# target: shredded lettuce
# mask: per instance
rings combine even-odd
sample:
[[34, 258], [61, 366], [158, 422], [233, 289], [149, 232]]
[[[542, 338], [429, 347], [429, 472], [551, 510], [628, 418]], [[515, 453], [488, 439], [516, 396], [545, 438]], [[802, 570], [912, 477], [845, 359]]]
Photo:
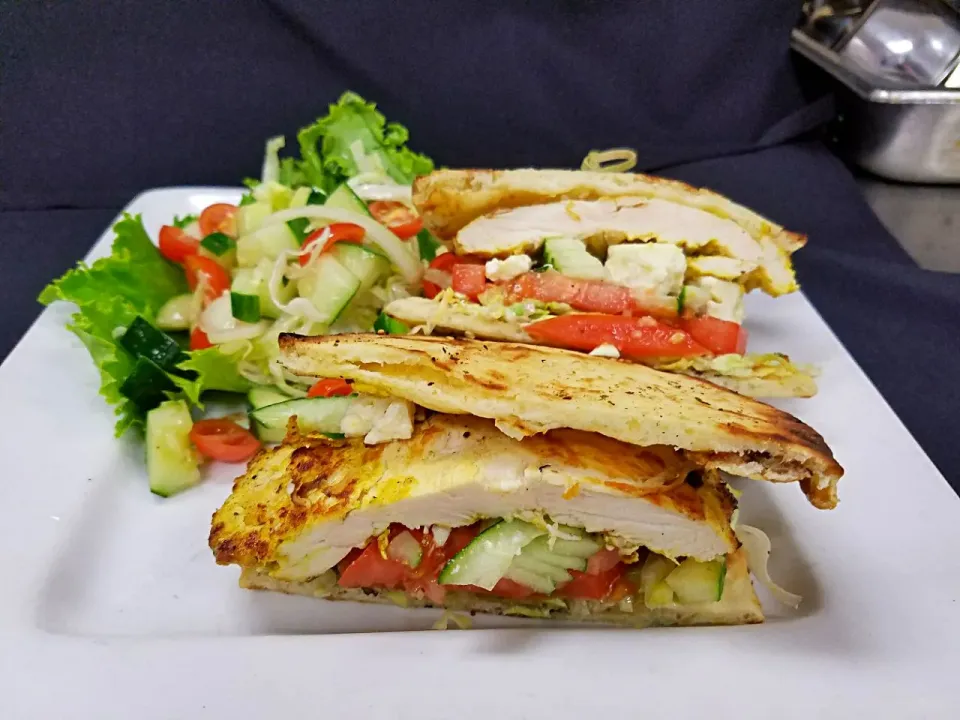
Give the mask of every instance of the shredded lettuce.
[[[381, 174], [400, 184], [410, 184], [417, 175], [425, 174], [433, 171], [433, 162], [425, 156], [412, 151], [405, 146], [409, 136], [407, 129], [400, 124], [387, 122], [374, 103], [368, 103], [356, 93], [345, 92], [337, 103], [330, 106], [328, 115], [297, 133], [302, 160], [288, 163], [288, 172], [291, 176], [291, 184], [308, 184], [329, 191], [349, 178], [362, 173]], [[285, 183], [281, 166], [281, 182]]]
[[[158, 311], [170, 298], [189, 292], [183, 270], [162, 257], [143, 227], [140, 216], [125, 215], [114, 226], [115, 237], [110, 255], [89, 265], [82, 262], [46, 287], [38, 298], [44, 306], [57, 301], [73, 302], [78, 308], [68, 327], [86, 346], [101, 374], [100, 394], [115, 408], [117, 417], [116, 434], [120, 435], [132, 427], [142, 427], [144, 416], [142, 410], [120, 393], [120, 387], [133, 371], [136, 360], [118, 344], [118, 336], [139, 316], [153, 324]], [[208, 350], [187, 352], [187, 358], [180, 366], [184, 375], [167, 374], [185, 397], [198, 405], [201, 393], [206, 389], [245, 390], [250, 386], [238, 373], [230, 358], [214, 348]]]

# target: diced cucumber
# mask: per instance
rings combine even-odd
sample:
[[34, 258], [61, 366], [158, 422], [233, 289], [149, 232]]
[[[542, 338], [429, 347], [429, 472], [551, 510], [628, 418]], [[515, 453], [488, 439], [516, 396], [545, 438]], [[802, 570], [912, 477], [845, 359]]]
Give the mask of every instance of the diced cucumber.
[[368, 289], [390, 273], [390, 262], [384, 255], [368, 247], [352, 243], [338, 242], [332, 246], [331, 253], [343, 266], [360, 280], [359, 292]]
[[258, 386], [250, 390], [248, 394], [248, 401], [253, 409], [257, 409], [271, 405], [289, 401], [291, 398], [285, 394], [271, 387]]
[[234, 318], [243, 322], [253, 323], [257, 322], [261, 319], [260, 300], [259, 296], [255, 294], [247, 294], [234, 291], [231, 291], [231, 312]]
[[331, 254], [325, 253], [316, 258], [311, 264], [312, 271], [298, 281], [298, 291], [301, 297], [308, 299], [319, 313], [318, 322], [333, 323], [349, 304], [361, 287], [361, 280], [347, 269]]
[[148, 322], [138, 315], [131, 323], [126, 330], [119, 338], [119, 344], [133, 356], [147, 358], [164, 370], [174, 370], [177, 364], [187, 357], [178, 344], [164, 332], [154, 327]]
[[[661, 555], [651, 552], [647, 557], [640, 572], [640, 587], [645, 603], [648, 607], [653, 607], [655, 589], [672, 571], [678, 567], [676, 563]], [[658, 589], [658, 597], [662, 600], [665, 591]], [[673, 598], [673, 590], [668, 587], [671, 603]]]
[[705, 562], [700, 562], [688, 557], [666, 576], [665, 581], [676, 595], [679, 602], [684, 603], [696, 603], [715, 602], [720, 600], [722, 596], [726, 572], [726, 564], [725, 559]]
[[176, 331], [189, 329], [194, 320], [193, 316], [195, 311], [192, 293], [172, 297], [159, 310], [155, 319], [157, 327], [163, 330]]
[[538, 537], [545, 534], [545, 531], [529, 523], [518, 520], [505, 521], [501, 520], [477, 535], [475, 539], [456, 555], [445, 565], [438, 578], [440, 584], [455, 585], [473, 585], [489, 590], [504, 576], [513, 561], [525, 546]]
[[604, 275], [603, 262], [589, 253], [584, 242], [579, 239], [571, 237], [553, 237], [545, 239], [544, 246], [544, 262], [552, 265], [558, 272], [572, 277], [588, 279], [602, 279]]
[[299, 246], [302, 246], [305, 240], [310, 234], [309, 226], [311, 222], [309, 218], [303, 217], [288, 220], [286, 223], [287, 226], [293, 234], [296, 239]]
[[417, 237], [418, 249], [421, 260], [429, 262], [433, 261], [443, 245], [428, 229], [424, 228], [418, 232]]
[[673, 591], [666, 581], [661, 580], [650, 587], [648, 591], [644, 594], [644, 603], [648, 608], [653, 609], [670, 605], [675, 602], [675, 596]]
[[[269, 282], [274, 262], [264, 257], [254, 268], [246, 267], [240, 268], [235, 271], [233, 281], [231, 285], [231, 291], [249, 295], [256, 295], [259, 299], [260, 316], [278, 318], [283, 314], [271, 297], [269, 289]], [[277, 293], [279, 301], [284, 304], [290, 301], [296, 295], [296, 287], [292, 282], [280, 286]]]
[[312, 187], [306, 186], [302, 186], [295, 191], [289, 203], [289, 208], [299, 208], [307, 205], [313, 191]]
[[263, 259], [275, 260], [282, 252], [299, 249], [300, 244], [297, 238], [285, 222], [261, 228], [252, 234], [241, 236], [237, 242], [237, 262], [240, 267], [254, 267]]
[[236, 243], [234, 239], [222, 232], [214, 232], [203, 238], [200, 243], [200, 247], [206, 250], [216, 256], [222, 256], [235, 249]]
[[386, 334], [408, 334], [410, 331], [410, 327], [401, 321], [396, 319], [381, 312], [373, 324], [374, 331], [382, 331]]
[[133, 402], [141, 412], [147, 412], [152, 410], [168, 398], [168, 393], [173, 393], [177, 391], [177, 387], [162, 368], [147, 357], [141, 356], [136, 359], [134, 368], [121, 385], [119, 392]]
[[319, 432], [327, 434], [339, 434], [341, 430], [341, 421], [356, 396], [339, 396], [296, 399], [260, 407], [250, 413], [251, 417], [261, 426], [267, 430], [284, 431], [290, 417], [297, 416], [298, 427], [305, 432]]
[[167, 497], [200, 483], [199, 459], [189, 439], [192, 421], [186, 402], [181, 400], [164, 402], [146, 414], [146, 450], [149, 484], [151, 491], [160, 496]]
[[268, 202], [253, 202], [246, 205], [241, 205], [238, 209], [235, 216], [238, 237], [242, 237], [255, 232], [260, 229], [264, 220], [273, 213], [273, 208]]
[[409, 531], [404, 530], [390, 541], [387, 550], [387, 555], [389, 559], [398, 561], [406, 565], [411, 568], [417, 568], [421, 562], [422, 556], [422, 548], [420, 544]]
[[354, 191], [345, 181], [335, 189], [329, 196], [324, 204], [329, 207], [338, 208], [358, 213], [372, 217], [367, 205]]

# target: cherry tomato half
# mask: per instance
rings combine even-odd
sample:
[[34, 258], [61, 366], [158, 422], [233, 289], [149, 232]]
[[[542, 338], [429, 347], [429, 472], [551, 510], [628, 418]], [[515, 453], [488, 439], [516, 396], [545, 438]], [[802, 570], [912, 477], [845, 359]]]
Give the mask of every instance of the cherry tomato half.
[[353, 391], [351, 385], [344, 380], [339, 378], [329, 378], [320, 380], [311, 387], [308, 392], [308, 397], [320, 397], [343, 396], [350, 395]]
[[326, 252], [337, 242], [347, 242], [361, 244], [365, 235], [364, 227], [351, 223], [335, 223], [328, 226], [314, 231], [303, 241], [299, 262], [301, 266], [306, 265], [310, 258], [310, 250], [312, 245], [329, 229], [329, 235], [320, 253]]
[[162, 255], [173, 262], [182, 263], [188, 256], [196, 254], [199, 249], [200, 240], [190, 235], [180, 228], [168, 225], [163, 225], [160, 230], [159, 237], [159, 248]]
[[369, 204], [369, 211], [378, 222], [385, 225], [396, 235], [402, 239], [407, 239], [416, 235], [423, 227], [422, 219], [410, 208], [400, 202], [394, 201], [375, 201]]
[[251, 433], [234, 422], [223, 418], [201, 420], [193, 424], [189, 437], [200, 453], [212, 459], [227, 462], [239, 462], [247, 460], [255, 454], [260, 447], [260, 443]]
[[215, 232], [220, 232], [235, 238], [237, 234], [235, 214], [237, 210], [236, 206], [225, 203], [218, 203], [208, 206], [201, 214], [198, 221], [201, 233], [203, 237]]
[[184, 262], [188, 286], [191, 290], [195, 290], [198, 284], [203, 281], [206, 288], [204, 295], [206, 303], [214, 300], [230, 287], [230, 277], [228, 273], [222, 266], [212, 259], [198, 255], [190, 255]]

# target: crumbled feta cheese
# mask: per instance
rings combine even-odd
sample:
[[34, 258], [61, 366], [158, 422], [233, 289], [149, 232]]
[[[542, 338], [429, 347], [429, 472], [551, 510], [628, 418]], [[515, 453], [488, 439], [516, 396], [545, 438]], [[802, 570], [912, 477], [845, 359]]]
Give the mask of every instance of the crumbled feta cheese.
[[611, 246], [608, 250], [605, 272], [608, 279], [615, 283], [635, 289], [651, 291], [660, 296], [677, 296], [682, 286], [686, 268], [686, 259], [682, 249], [674, 245], [662, 243], [629, 243]]
[[620, 358], [619, 350], [613, 345], [608, 343], [604, 343], [593, 349], [589, 354], [593, 356], [597, 356], [611, 358]]
[[365, 444], [375, 444], [395, 439], [410, 439], [413, 431], [413, 405], [407, 401], [378, 398], [358, 398], [348, 409], [341, 421], [341, 432], [348, 437], [364, 436]]
[[742, 323], [744, 315], [743, 300], [744, 291], [741, 286], [736, 283], [722, 280], [713, 277], [706, 276], [696, 279], [696, 285], [710, 294], [710, 299], [706, 305], [706, 314], [723, 320]]
[[532, 260], [530, 256], [523, 254], [508, 257], [505, 260], [493, 259], [487, 262], [485, 266], [485, 273], [487, 278], [494, 282], [501, 282], [508, 281], [531, 270], [532, 264]]

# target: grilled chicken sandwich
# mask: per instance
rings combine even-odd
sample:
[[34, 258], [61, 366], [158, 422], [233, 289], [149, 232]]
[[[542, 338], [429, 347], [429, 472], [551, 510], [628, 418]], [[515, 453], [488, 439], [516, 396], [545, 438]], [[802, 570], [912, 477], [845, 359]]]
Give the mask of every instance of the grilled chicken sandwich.
[[674, 372], [697, 376], [751, 396], [811, 396], [817, 391], [811, 372], [780, 354], [746, 355], [743, 298], [746, 291], [760, 289], [775, 297], [798, 289], [789, 255], [807, 241], [720, 195], [675, 181], [630, 173], [548, 170], [440, 170], [416, 180], [413, 198], [426, 226], [453, 250], [435, 257], [425, 275], [425, 298], [403, 298], [388, 304], [384, 312], [410, 325], [482, 338], [540, 344], [623, 357]]
[[707, 383], [615, 360], [542, 347], [413, 336], [344, 335], [313, 339], [281, 335], [282, 359], [288, 369], [303, 376], [350, 383], [349, 394], [277, 403], [253, 414], [263, 420], [288, 415], [288, 431], [280, 446], [260, 452], [213, 520], [210, 543], [218, 563], [241, 565], [241, 586], [329, 598], [644, 626], [654, 624], [736, 624], [762, 621], [763, 615], [752, 587], [745, 550], [735, 529], [737, 499], [722, 480], [722, 471], [774, 481], [799, 481], [815, 506], [833, 507], [841, 469], [818, 434], [791, 416]]

